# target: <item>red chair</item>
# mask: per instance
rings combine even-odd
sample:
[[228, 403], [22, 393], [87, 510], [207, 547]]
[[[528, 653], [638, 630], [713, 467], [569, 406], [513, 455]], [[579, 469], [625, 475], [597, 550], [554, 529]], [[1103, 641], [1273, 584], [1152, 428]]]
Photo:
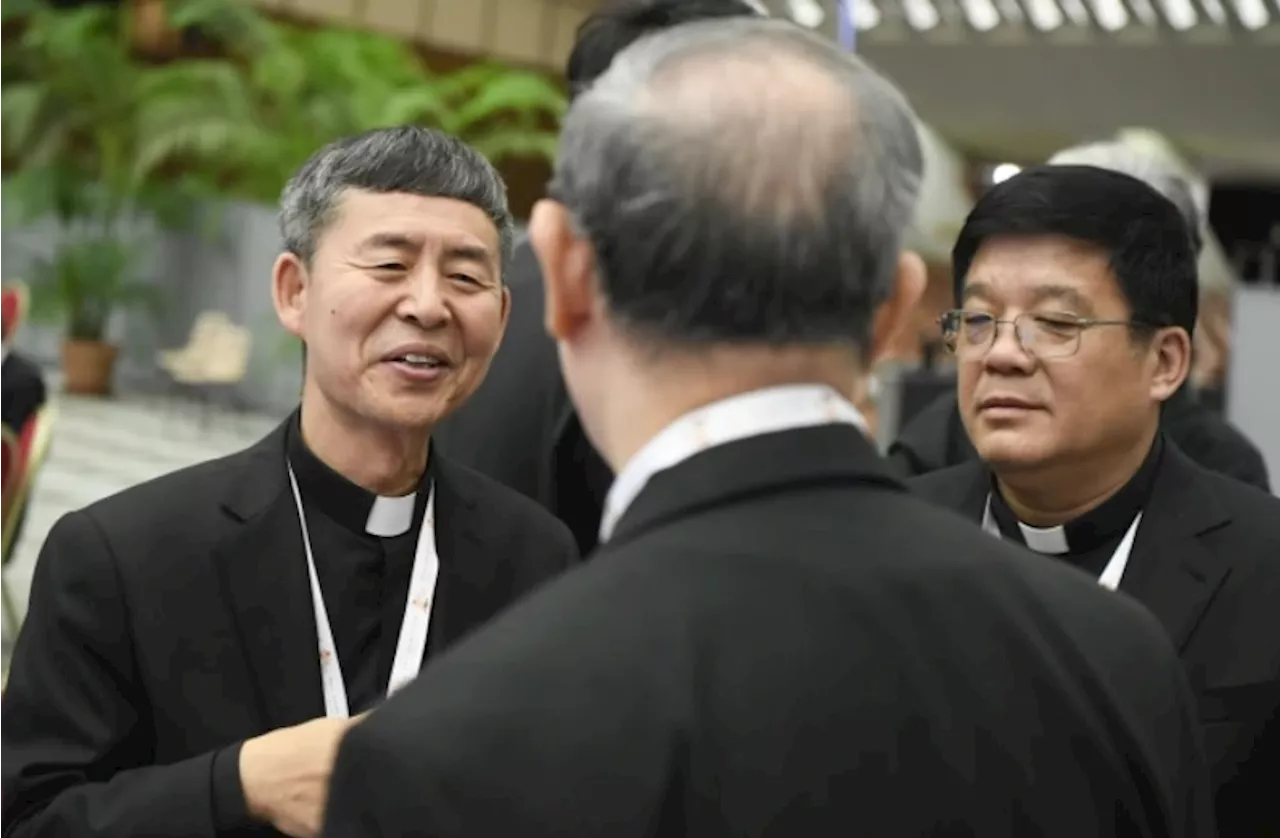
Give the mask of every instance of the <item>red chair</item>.
[[15, 284], [4, 287], [0, 294], [0, 336], [5, 347], [9, 344], [25, 319], [29, 303], [28, 291], [25, 285]]

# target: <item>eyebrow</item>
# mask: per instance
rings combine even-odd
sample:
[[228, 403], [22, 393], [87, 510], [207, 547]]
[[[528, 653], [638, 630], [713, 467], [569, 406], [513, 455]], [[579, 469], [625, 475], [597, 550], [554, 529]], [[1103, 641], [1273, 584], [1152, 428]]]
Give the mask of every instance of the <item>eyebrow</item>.
[[444, 258], [480, 262], [487, 264], [491, 262], [493, 257], [490, 249], [481, 245], [463, 244], [447, 245], [443, 251]]
[[1057, 285], [1044, 285], [1036, 288], [1032, 295], [1033, 303], [1037, 304], [1047, 301], [1059, 301], [1067, 304], [1086, 314], [1092, 313], [1094, 309], [1088, 298], [1076, 289], [1069, 286]]
[[[369, 250], [378, 249], [390, 249], [406, 251], [419, 251], [424, 243], [421, 237], [398, 233], [377, 233], [366, 239], [362, 244], [361, 249]], [[470, 244], [449, 244], [442, 249], [442, 256], [447, 259], [469, 261], [491, 264], [493, 260], [493, 255], [490, 249], [482, 245]]]
[[367, 238], [362, 244], [362, 249], [377, 249], [381, 248], [403, 250], [415, 250], [420, 249], [422, 242], [420, 238], [398, 233], [377, 233]]
[[[1032, 292], [1032, 304], [1036, 305], [1048, 301], [1059, 301], [1076, 308], [1085, 313], [1092, 313], [1094, 309], [1087, 297], [1071, 286], [1056, 284], [1049, 284], [1036, 287]], [[982, 282], [971, 282], [965, 286], [962, 295], [962, 303], [974, 298], [990, 300], [996, 297], [990, 285]]]

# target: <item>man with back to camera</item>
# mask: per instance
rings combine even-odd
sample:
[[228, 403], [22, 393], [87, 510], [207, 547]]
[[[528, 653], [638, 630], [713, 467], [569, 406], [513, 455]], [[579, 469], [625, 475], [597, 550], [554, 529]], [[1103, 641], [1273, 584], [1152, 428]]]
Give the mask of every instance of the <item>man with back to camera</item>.
[[973, 208], [952, 251], [958, 309], [943, 316], [943, 330], [957, 357], [957, 395], [965, 427], [981, 459], [911, 480], [918, 494], [969, 518], [991, 533], [1052, 557], [1141, 602], [1158, 618], [1179, 651], [1196, 692], [1215, 787], [1218, 824], [1222, 836], [1265, 836], [1280, 832], [1274, 780], [1280, 776], [1280, 499], [1192, 463], [1160, 427], [1161, 404], [1181, 387], [1187, 374], [1198, 299], [1194, 248], [1177, 208], [1153, 189], [1133, 177], [1090, 166], [1046, 166], [1028, 170], [992, 188]]
[[[465, 405], [440, 425], [435, 438], [447, 455], [539, 501], [571, 528], [584, 558], [596, 546], [604, 500], [615, 475], [585, 435], [567, 391], [556, 358], [555, 342], [547, 335], [542, 322], [544, 295], [537, 260], [527, 242], [517, 244], [510, 281], [514, 304], [509, 328], [486, 381]], [[612, 0], [593, 13], [581, 26], [565, 72], [571, 96], [579, 95], [604, 71], [619, 51], [641, 37], [685, 22], [761, 15], [764, 9], [747, 0]]]
[[880, 836], [1211, 836], [1203, 760], [1185, 676], [1158, 624], [1142, 609], [1055, 562], [1041, 562], [910, 496], [886, 471], [846, 394], [905, 321], [924, 287], [924, 263], [899, 249], [917, 198], [923, 166], [913, 113], [897, 89], [856, 59], [820, 37], [784, 22], [745, 18], [682, 25], [633, 44], [569, 110], [551, 193], [533, 212], [529, 233], [546, 281], [546, 319], [584, 428], [619, 475], [606, 503], [598, 558], [559, 578], [462, 643], [346, 735], [333, 776], [325, 835], [525, 836]]
[[476, 388], [502, 335], [510, 300], [501, 277], [513, 230], [501, 177], [480, 155], [451, 136], [408, 126], [381, 130], [334, 143], [316, 153], [283, 190], [280, 217], [284, 248], [273, 268], [272, 293], [279, 320], [307, 347], [301, 407], [276, 430], [245, 452], [174, 473], [64, 516], [51, 531], [37, 563], [26, 627], [19, 637], [3, 702], [4, 834], [8, 835], [185, 836], [261, 835], [265, 825], [295, 837], [316, 834], [337, 741], [357, 715], [412, 679], [423, 663], [528, 590], [577, 560], [568, 529], [531, 501], [438, 455], [430, 441], [432, 426]]
[[[1216, 412], [1200, 402], [1189, 380], [1165, 401], [1161, 414], [1161, 428], [1188, 457], [1205, 467], [1270, 492], [1269, 476], [1261, 453], [1244, 434]], [[953, 388], [930, 403], [902, 427], [887, 457], [904, 476], [916, 476], [979, 458], [965, 432]], [[1198, 255], [1203, 245], [1203, 219], [1187, 181], [1153, 156], [1114, 141], [1067, 148], [1054, 155], [1048, 163], [1098, 166], [1127, 174], [1146, 182], [1175, 204], [1188, 226]]]

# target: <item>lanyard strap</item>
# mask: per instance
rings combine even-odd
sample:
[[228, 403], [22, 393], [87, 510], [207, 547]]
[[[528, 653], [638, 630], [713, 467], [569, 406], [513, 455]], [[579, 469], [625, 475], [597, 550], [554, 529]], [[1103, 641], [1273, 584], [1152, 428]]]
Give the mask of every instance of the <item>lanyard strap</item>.
[[[405, 610], [398, 638], [388, 685], [388, 695], [393, 694], [417, 676], [425, 653], [434, 596], [439, 570], [439, 562], [434, 533], [434, 488], [431, 488], [417, 542]], [[344, 680], [316, 568], [301, 494], [291, 463], [286, 462], [290, 483], [298, 514], [307, 563], [317, 634], [321, 676], [326, 716], [330, 718], [348, 718], [350, 711]]]
[[[1135, 517], [1098, 579], [1098, 584], [1111, 591], [1117, 590], [1127, 566], [1142, 516], [1141, 510]], [[988, 495], [983, 517], [982, 526], [985, 531], [999, 538], [1004, 538], [991, 512], [990, 495]]]

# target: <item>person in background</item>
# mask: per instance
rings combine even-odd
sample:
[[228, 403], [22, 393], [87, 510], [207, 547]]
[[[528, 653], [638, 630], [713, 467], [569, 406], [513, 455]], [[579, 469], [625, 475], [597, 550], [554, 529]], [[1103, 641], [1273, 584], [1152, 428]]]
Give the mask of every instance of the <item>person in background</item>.
[[549, 199], [535, 207], [529, 230], [546, 286], [546, 319], [584, 430], [619, 476], [606, 501], [599, 554], [480, 630], [346, 735], [333, 774], [325, 835], [551, 836], [796, 836], [874, 834], [882, 838], [950, 834], [1074, 838], [1210, 836], [1207, 784], [1187, 683], [1167, 639], [1147, 612], [1064, 566], [1039, 561], [914, 498], [886, 472], [849, 397], [912, 311], [925, 284], [924, 263], [900, 247], [918, 198], [923, 164], [913, 111], [892, 84], [826, 39], [783, 21], [747, 18], [680, 25], [635, 43], [570, 107]]
[[[554, 341], [546, 334], [543, 321], [544, 296], [538, 264], [527, 241], [517, 246], [510, 275], [513, 310], [508, 330], [485, 384], [461, 409], [437, 428], [436, 441], [451, 457], [540, 502], [569, 526], [584, 557], [596, 546], [604, 499], [615, 475], [588, 440], [567, 393], [557, 361]], [[609, 0], [581, 25], [565, 71], [571, 97], [581, 94], [608, 67], [618, 52], [643, 36], [691, 21], [735, 18], [763, 14], [758, 4], [741, 0]]]
[[1215, 788], [1218, 826], [1222, 836], [1262, 836], [1280, 833], [1280, 810], [1274, 786], [1280, 760], [1280, 499], [1191, 462], [1161, 425], [1161, 407], [1185, 384], [1197, 311], [1196, 250], [1177, 207], [1149, 186], [1130, 176], [1091, 166], [1053, 165], [1027, 170], [985, 193], [969, 215], [952, 252], [958, 308], [944, 316], [944, 330], [957, 358], [957, 396], [965, 429], [981, 459], [914, 478], [909, 484], [920, 496], [959, 513], [995, 536], [1020, 545], [1134, 598], [1159, 619], [1182, 658], [1197, 696]]
[[[1236, 428], [1197, 398], [1195, 387], [1188, 380], [1165, 402], [1160, 416], [1163, 429], [1185, 454], [1202, 466], [1270, 492], [1269, 474], [1260, 451]], [[887, 454], [902, 475], [914, 476], [976, 459], [977, 453], [964, 430], [954, 390], [939, 397], [904, 425]], [[1204, 221], [1186, 181], [1158, 160], [1116, 141], [1067, 149], [1051, 157], [1050, 164], [1091, 165], [1122, 172], [1147, 183], [1175, 204], [1191, 231], [1197, 254], [1202, 250]]]
[[264, 826], [295, 837], [317, 833], [336, 743], [355, 717], [413, 679], [423, 664], [544, 580], [577, 562], [568, 529], [531, 501], [435, 452], [431, 428], [478, 386], [501, 337], [510, 302], [502, 277], [514, 230], [501, 177], [481, 155], [452, 137], [417, 127], [387, 128], [337, 142], [318, 151], [285, 187], [279, 212], [284, 249], [274, 264], [271, 288], [278, 319], [306, 347], [302, 405], [265, 439], [245, 451], [161, 477], [63, 517], [51, 530], [37, 562], [26, 623], [18, 639], [3, 702], [3, 826], [5, 835], [208, 836], [260, 835]]
[[[15, 489], [19, 479], [30, 479], [29, 464], [24, 477], [18, 478], [21, 440], [29, 422], [36, 417], [47, 401], [48, 395], [43, 373], [37, 364], [23, 354], [14, 350], [13, 343], [22, 324], [25, 304], [24, 293], [16, 288], [4, 288], [3, 293], [3, 306], [2, 341], [0, 345], [0, 418], [9, 436], [6, 440], [6, 492], [11, 492], [9, 468], [13, 470]], [[24, 502], [12, 524], [13, 531], [6, 533], [5, 544], [8, 558], [18, 543], [24, 527], [29, 503]], [[16, 492], [13, 497], [6, 497], [4, 507], [7, 520], [12, 504], [21, 502]], [[13, 642], [13, 637], [5, 638], [6, 645]]]
[[22, 293], [16, 288], [4, 288], [3, 293], [3, 322], [0, 326], [2, 337], [0, 350], [0, 421], [16, 435], [20, 434], [23, 428], [47, 401], [47, 389], [42, 372], [36, 364], [24, 355], [14, 350], [13, 345], [18, 331], [22, 325], [23, 307]]

